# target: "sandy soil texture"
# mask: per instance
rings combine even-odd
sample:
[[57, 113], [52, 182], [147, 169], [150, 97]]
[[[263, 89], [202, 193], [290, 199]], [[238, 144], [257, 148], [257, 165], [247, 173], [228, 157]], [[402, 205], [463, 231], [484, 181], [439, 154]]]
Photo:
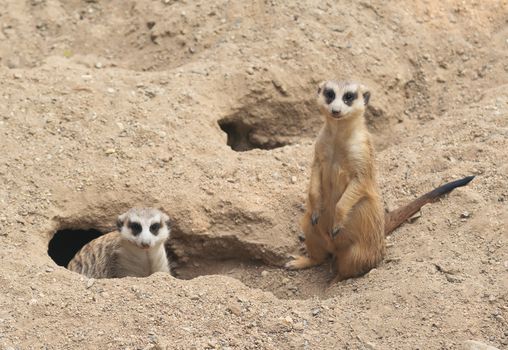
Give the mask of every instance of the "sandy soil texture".
[[[247, 1], [211, 0], [1, 0], [0, 15], [0, 349], [474, 349], [471, 339], [502, 349], [508, 348], [508, 5], [507, 1], [367, 1], [265, 0]], [[473, 183], [422, 209], [420, 216], [389, 236], [386, 260], [365, 276], [327, 288], [328, 265], [296, 273], [282, 269], [284, 263], [303, 248], [298, 222], [303, 212], [314, 139], [322, 123], [314, 102], [318, 82], [332, 78], [358, 80], [371, 88], [372, 96], [367, 118], [375, 140], [380, 183], [386, 207], [390, 210], [445, 182], [475, 174]], [[111, 231], [117, 215], [134, 205], [161, 206], [172, 218], [174, 227], [168, 247], [175, 275], [156, 274], [144, 279], [89, 280], [60, 266], [72, 255], [73, 243], [95, 234]], [[60, 248], [48, 255], [49, 241], [60, 238]]]

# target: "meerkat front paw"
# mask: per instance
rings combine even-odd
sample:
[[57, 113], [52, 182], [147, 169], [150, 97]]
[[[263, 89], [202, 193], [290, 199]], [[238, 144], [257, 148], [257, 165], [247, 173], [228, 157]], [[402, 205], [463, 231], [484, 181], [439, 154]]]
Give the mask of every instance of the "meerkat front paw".
[[296, 270], [308, 268], [313, 266], [317, 263], [312, 259], [308, 257], [303, 256], [299, 256], [285, 264], [285, 268], [288, 269], [292, 270]]

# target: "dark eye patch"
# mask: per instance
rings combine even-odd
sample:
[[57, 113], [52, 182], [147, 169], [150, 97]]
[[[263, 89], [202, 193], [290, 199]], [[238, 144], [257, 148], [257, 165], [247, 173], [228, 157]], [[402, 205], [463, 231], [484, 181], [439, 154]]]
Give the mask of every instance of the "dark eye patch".
[[161, 227], [160, 223], [153, 223], [150, 227], [150, 231], [153, 235], [157, 235], [159, 232], [160, 227]]
[[129, 228], [130, 228], [133, 235], [136, 236], [140, 234], [142, 230], [142, 227], [140, 223], [134, 222], [129, 222]]
[[346, 92], [343, 96], [342, 98], [345, 104], [349, 106], [351, 106], [358, 96], [359, 95], [355, 92]]
[[335, 91], [332, 89], [327, 88], [323, 90], [323, 95], [325, 98], [326, 103], [329, 104], [333, 102], [336, 97]]

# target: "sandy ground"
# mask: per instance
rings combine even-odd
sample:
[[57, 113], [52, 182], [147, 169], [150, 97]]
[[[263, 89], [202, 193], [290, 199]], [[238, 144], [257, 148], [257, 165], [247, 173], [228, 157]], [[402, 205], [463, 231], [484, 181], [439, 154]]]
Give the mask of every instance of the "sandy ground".
[[[418, 2], [352, 1], [286, 1], [70, 0], [3, 0], [0, 9], [0, 348], [14, 349], [474, 349], [466, 340], [475, 340], [502, 349], [508, 348], [508, 42], [507, 1], [433, 1]], [[304, 205], [314, 138], [322, 123], [313, 102], [318, 82], [329, 79], [353, 78], [371, 87], [372, 103], [367, 115], [376, 143], [379, 179], [386, 207], [392, 209], [445, 182], [469, 175], [477, 175], [470, 185], [423, 209], [420, 217], [400, 228], [388, 240], [388, 253], [382, 264], [364, 277], [342, 282], [328, 289], [329, 266], [293, 273], [280, 267], [302, 248], [298, 223]], [[173, 219], [174, 229], [168, 246], [175, 276], [156, 274], [144, 279], [89, 280], [56, 264], [48, 254], [48, 244], [58, 230], [96, 229], [102, 233], [112, 229], [117, 215], [134, 205], [161, 206]], [[71, 231], [66, 237], [78, 241], [84, 232]]]

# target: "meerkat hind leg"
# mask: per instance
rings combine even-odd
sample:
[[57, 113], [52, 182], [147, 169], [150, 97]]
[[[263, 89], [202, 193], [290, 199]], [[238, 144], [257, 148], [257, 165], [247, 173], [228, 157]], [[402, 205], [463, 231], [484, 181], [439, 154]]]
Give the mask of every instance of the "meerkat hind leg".
[[304, 256], [299, 256], [285, 265], [289, 269], [303, 269], [308, 268], [322, 264], [326, 260], [329, 255], [329, 253], [323, 245], [325, 243], [320, 238], [314, 228], [310, 224], [310, 217], [308, 214], [306, 217], [307, 219], [302, 226], [303, 230], [305, 234], [305, 243], [308, 257]]

